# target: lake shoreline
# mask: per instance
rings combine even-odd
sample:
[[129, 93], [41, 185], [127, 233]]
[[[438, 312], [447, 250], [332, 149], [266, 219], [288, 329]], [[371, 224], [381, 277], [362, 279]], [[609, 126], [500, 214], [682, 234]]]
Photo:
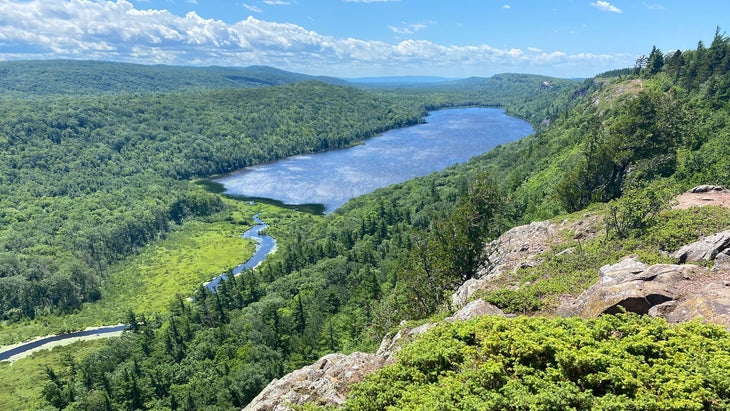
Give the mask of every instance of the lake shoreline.
[[317, 153], [297, 155], [236, 170], [221, 176], [213, 176], [200, 183], [213, 192], [244, 201], [259, 201], [299, 210], [313, 204], [324, 205], [324, 214], [330, 213], [351, 199], [386, 186], [399, 183], [469, 161], [472, 157], [483, 154], [500, 145], [524, 138], [535, 131], [529, 123], [507, 113], [504, 108], [460, 107], [431, 111], [421, 124], [393, 129], [361, 141], [359, 145]]

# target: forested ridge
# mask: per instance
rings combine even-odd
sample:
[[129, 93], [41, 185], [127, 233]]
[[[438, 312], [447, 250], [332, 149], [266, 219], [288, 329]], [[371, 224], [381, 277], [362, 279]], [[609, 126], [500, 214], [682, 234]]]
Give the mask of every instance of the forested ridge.
[[[192, 302], [179, 299], [168, 314], [150, 319], [137, 315], [129, 333], [85, 357], [65, 359], [64, 365], [48, 369], [43, 392], [44, 404], [63, 409], [240, 409], [270, 380], [334, 351], [372, 350], [383, 335], [405, 319], [422, 320], [448, 312], [448, 294], [486, 263], [482, 245], [511, 226], [590, 208], [613, 214], [621, 224], [606, 225], [606, 238], [584, 246], [586, 251], [549, 272], [528, 271], [530, 286], [485, 296], [504, 310], [528, 314], [539, 313], [559, 292], [576, 293], [582, 290], [560, 288], [561, 278], [571, 281], [610, 255], [638, 252], [664, 262], [656, 245], [696, 236], [708, 221], [681, 213], [662, 214], [664, 198], [699, 183], [729, 184], [727, 85], [730, 78], [730, 41], [718, 31], [710, 47], [665, 54], [655, 48], [634, 67], [601, 75], [547, 97], [538, 93], [550, 91], [550, 82], [530, 78], [531, 99], [519, 104], [505, 96], [510, 105], [461, 90], [389, 90], [376, 94], [387, 101], [412, 102], [411, 110], [457, 105], [501, 104], [539, 126], [536, 134], [439, 173], [383, 189], [354, 200], [327, 217], [301, 215], [294, 227], [270, 227], [281, 247], [261, 268], [224, 283], [216, 294], [200, 289]], [[618, 316], [592, 322], [576, 319], [562, 321], [490, 319], [443, 327], [403, 353], [404, 361], [382, 370], [358, 388], [346, 408], [361, 409], [454, 407], [460, 409], [487, 402], [497, 409], [605, 408], [720, 409], [727, 406], [729, 381], [722, 361], [704, 362], [703, 358], [727, 354], [727, 331], [715, 327], [692, 325], [675, 330], [660, 321]], [[497, 354], [488, 361], [474, 352], [489, 349]], [[505, 341], [491, 341], [489, 330], [502, 333]], [[727, 215], [717, 212], [713, 221], [721, 226]], [[610, 362], [622, 357], [631, 368]], [[688, 372], [675, 374], [672, 364]]]
[[580, 101], [579, 97], [589, 92], [595, 84], [591, 82], [554, 78], [546, 76], [504, 73], [487, 78], [475, 77], [459, 80], [423, 84], [367, 85], [356, 85], [359, 87], [378, 90], [397, 99], [406, 101], [411, 100], [421, 101], [426, 109], [431, 110], [456, 106], [497, 106], [504, 107], [510, 115], [525, 119], [536, 128], [548, 125], [552, 119], [568, 108], [572, 104]]
[[134, 64], [113, 62], [76, 60], [42, 60], [38, 61], [0, 61], [0, 98], [40, 99], [57, 96], [103, 95], [133, 93], [199, 91], [204, 90], [259, 87], [281, 85], [316, 80], [332, 84], [345, 85], [345, 81], [323, 76], [312, 76], [280, 70], [264, 66], [234, 67], [196, 67]]
[[221, 200], [187, 181], [195, 177], [205, 177], [286, 156], [346, 146], [387, 129], [420, 122], [423, 112], [417, 107], [397, 106], [390, 101], [367, 93], [314, 82], [260, 89], [207, 91], [178, 94], [140, 94], [105, 97], [65, 98], [36, 101], [6, 101], [0, 104], [0, 166], [4, 171], [0, 176], [1, 203], [0, 228], [0, 318], [7, 320], [31, 318], [41, 313], [70, 312], [84, 302], [99, 298], [98, 287], [107, 266], [164, 234], [190, 216], [207, 216], [224, 208]]
[[[0, 161], [4, 171], [0, 178], [2, 197], [0, 244], [0, 318], [13, 321], [49, 314], [67, 313], [79, 308], [82, 303], [101, 298], [99, 285], [108, 266], [164, 234], [188, 217], [210, 215], [224, 208], [219, 198], [205, 193], [184, 180], [215, 175], [294, 154], [309, 153], [347, 146], [388, 129], [419, 123], [426, 112], [426, 102], [435, 100], [435, 96], [398, 97], [315, 82], [248, 89], [235, 88], [165, 93], [152, 91], [169, 87], [171, 79], [191, 73], [207, 74], [237, 70], [217, 68], [202, 69], [128, 65], [116, 63], [63, 61], [50, 68], [48, 62], [9, 62], [5, 67], [27, 69], [28, 73], [49, 72], [64, 81], [33, 82], [27, 72], [23, 81], [43, 87], [44, 98], [23, 100], [7, 97], [0, 105], [0, 146], [4, 154]], [[81, 97], [59, 97], [56, 92], [73, 90], [78, 72], [87, 77], [129, 79], [124, 90], [144, 90], [136, 93], [123, 92], [107, 95], [97, 89], [98, 95], [80, 89]], [[246, 68], [271, 84], [303, 78], [267, 68]], [[458, 90], [437, 96], [441, 104], [464, 105]], [[524, 85], [514, 81], [522, 98], [543, 79], [531, 79]], [[481, 99], [495, 106], [508, 92], [504, 90]], [[193, 77], [190, 82], [206, 87], [219, 86]], [[155, 74], [141, 79], [135, 78], [145, 71]], [[544, 94], [560, 94], [562, 90], [544, 90]], [[519, 107], [514, 100], [508, 101], [507, 107]]]

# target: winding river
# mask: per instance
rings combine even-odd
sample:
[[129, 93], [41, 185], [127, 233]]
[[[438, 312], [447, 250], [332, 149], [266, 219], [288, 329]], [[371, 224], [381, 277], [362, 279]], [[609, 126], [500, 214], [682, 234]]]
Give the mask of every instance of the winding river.
[[[58, 345], [65, 345], [82, 340], [119, 336], [128, 326], [123, 324], [90, 328], [86, 330], [42, 337], [26, 342], [0, 348], [0, 361], [13, 361], [33, 352], [54, 347]], [[254, 254], [245, 262], [235, 267], [232, 273], [236, 275], [247, 269], [252, 269], [265, 260], [268, 255], [276, 249], [276, 240], [261, 232], [268, 227], [257, 214], [253, 217], [255, 225], [243, 233], [240, 237], [254, 240], [257, 244]], [[221, 274], [204, 285], [213, 292], [227, 274]]]
[[[285, 204], [319, 205], [320, 211], [331, 212], [350, 199], [382, 187], [441, 170], [453, 164], [464, 162], [501, 144], [516, 140], [534, 132], [528, 123], [506, 115], [502, 109], [469, 108], [436, 111], [430, 114], [426, 123], [401, 129], [391, 130], [354, 147], [317, 154], [291, 157], [270, 163], [241, 170], [214, 181], [224, 186], [226, 195], [272, 199]], [[71, 333], [42, 337], [32, 341], [0, 348], [0, 361], [13, 360], [34, 351], [57, 345], [69, 344], [77, 340], [119, 335], [127, 326], [113, 325]], [[268, 226], [256, 214], [254, 226], [242, 234], [243, 238], [253, 239], [257, 244], [255, 253], [250, 259], [233, 270], [234, 275], [257, 266], [276, 248], [276, 240], [261, 232]], [[222, 274], [205, 285], [213, 291], [227, 274]]]
[[[257, 213], [253, 218], [256, 224], [241, 235], [242, 238], [251, 239], [257, 243], [255, 251], [252, 257], [244, 263], [239, 265], [232, 270], [233, 275], [237, 275], [245, 270], [249, 270], [254, 268], [264, 261], [267, 256], [276, 249], [276, 242], [274, 238], [261, 232], [269, 226], [260, 219]], [[227, 274], [221, 274], [205, 284], [206, 288], [211, 291], [215, 290], [223, 279], [227, 278]]]

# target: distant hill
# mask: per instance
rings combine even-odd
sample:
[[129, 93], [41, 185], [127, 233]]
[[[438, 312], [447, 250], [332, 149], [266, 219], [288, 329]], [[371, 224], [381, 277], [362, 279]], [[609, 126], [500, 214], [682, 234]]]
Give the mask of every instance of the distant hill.
[[33, 60], [0, 62], [0, 97], [25, 98], [35, 98], [51, 96], [92, 95], [122, 93], [185, 91], [207, 89], [247, 88], [288, 84], [312, 80], [318, 80], [326, 83], [344, 85], [345, 81], [329, 77], [313, 76], [285, 71], [266, 66], [234, 67], [221, 67], [217, 66], [201, 67], [133, 64], [116, 62], [77, 60]]
[[456, 80], [455, 78], [451, 78], [435, 76], [385, 76], [383, 77], [371, 77], [349, 78], [345, 78], [346, 81], [359, 85], [389, 85], [412, 84], [418, 85], [426, 83], [436, 83]]

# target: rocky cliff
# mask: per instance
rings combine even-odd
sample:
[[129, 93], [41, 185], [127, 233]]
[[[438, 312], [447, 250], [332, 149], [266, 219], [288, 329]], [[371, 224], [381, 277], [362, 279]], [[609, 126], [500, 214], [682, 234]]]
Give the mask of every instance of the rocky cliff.
[[[244, 409], [244, 411], [292, 411], [294, 406], [307, 403], [328, 406], [335, 406], [344, 403], [352, 384], [359, 382], [368, 374], [395, 360], [395, 356], [401, 347], [432, 328], [435, 324], [427, 323], [414, 327], [403, 326], [397, 333], [385, 336], [377, 352], [373, 354], [357, 352], [348, 355], [332, 354], [323, 357], [314, 364], [295, 371], [279, 379], [273, 381], [248, 405]], [[482, 300], [475, 300], [468, 304], [445, 321], [461, 321], [484, 315], [504, 315], [501, 310]]]
[[[680, 264], [644, 264], [637, 256], [628, 256], [620, 261], [600, 267], [598, 282], [576, 297], [567, 299], [557, 308], [556, 315], [594, 317], [608, 313], [629, 312], [662, 317], [671, 322], [682, 322], [697, 319], [725, 325], [730, 329], [730, 229], [706, 237], [678, 249], [672, 255]], [[376, 353], [330, 354], [313, 364], [271, 382], [244, 410], [278, 411], [293, 410], [292, 406], [308, 403], [336, 406], [343, 403], [351, 386], [366, 375], [395, 360], [398, 352], [402, 346], [432, 328], [435, 324], [428, 323], [415, 327], [402, 326], [398, 332], [385, 337]], [[493, 288], [499, 284], [499, 278], [522, 267], [538, 265], [544, 252], [567, 240], [583, 239], [587, 240], [599, 235], [603, 226], [600, 216], [585, 214], [580, 220], [555, 223], [546, 221], [513, 228], [487, 246], [493, 264], [457, 289], [452, 296], [452, 305], [461, 309], [445, 321], [460, 321], [483, 315], [505, 315], [502, 311], [483, 300], [474, 298], [475, 293]], [[678, 197], [677, 208], [710, 204], [730, 207], [730, 191], [714, 186], [700, 186]]]

